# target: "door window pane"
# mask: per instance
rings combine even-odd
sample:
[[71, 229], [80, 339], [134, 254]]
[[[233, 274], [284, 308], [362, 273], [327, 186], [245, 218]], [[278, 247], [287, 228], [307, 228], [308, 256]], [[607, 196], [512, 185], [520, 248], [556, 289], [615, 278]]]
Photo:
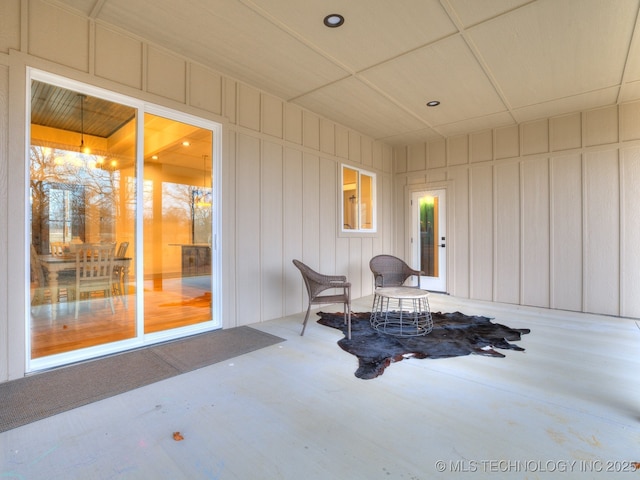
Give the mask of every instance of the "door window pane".
[[[29, 173], [30, 189], [31, 315], [31, 359], [133, 338], [135, 334], [135, 302], [129, 300], [133, 293], [135, 222], [134, 210], [129, 207], [135, 199], [135, 108], [38, 81], [31, 83], [31, 113]], [[80, 267], [78, 251], [95, 252], [98, 245], [112, 245], [113, 257], [124, 243], [128, 249], [108, 264], [112, 268], [98, 289], [86, 288], [87, 266]]]
[[152, 114], [145, 114], [144, 160], [144, 259], [145, 291], [144, 295], [145, 315], [144, 333], [153, 333], [196, 324], [212, 320], [212, 194], [212, 156], [213, 136], [212, 131]]
[[437, 240], [438, 236], [438, 197], [427, 195], [419, 199], [420, 231], [420, 268], [428, 277], [439, 277], [438, 252], [438, 244]]

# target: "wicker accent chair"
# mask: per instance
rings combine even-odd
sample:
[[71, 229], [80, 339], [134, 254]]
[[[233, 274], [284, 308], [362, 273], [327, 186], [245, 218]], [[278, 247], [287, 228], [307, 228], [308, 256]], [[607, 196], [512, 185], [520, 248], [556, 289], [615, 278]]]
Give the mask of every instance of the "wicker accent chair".
[[[348, 327], [347, 339], [351, 339], [351, 298], [350, 289], [351, 285], [347, 280], [346, 276], [340, 275], [326, 275], [318, 273], [300, 261], [294, 259], [292, 263], [300, 270], [307, 290], [309, 301], [301, 333], [301, 336], [304, 335], [312, 304], [325, 304], [342, 303], [344, 306], [344, 320]], [[332, 289], [341, 289], [342, 293], [320, 295], [320, 293]]]
[[414, 270], [401, 259], [390, 255], [379, 255], [374, 257], [370, 261], [370, 269], [374, 275], [375, 287], [386, 287], [403, 286], [406, 280], [412, 276], [417, 276], [418, 280], [417, 288], [420, 288], [420, 277], [425, 275], [423, 271]]

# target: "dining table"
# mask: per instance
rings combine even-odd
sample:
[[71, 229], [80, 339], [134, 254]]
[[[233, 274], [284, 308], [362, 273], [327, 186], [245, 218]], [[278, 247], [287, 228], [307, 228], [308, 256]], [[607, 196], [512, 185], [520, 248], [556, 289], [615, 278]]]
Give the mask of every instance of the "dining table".
[[[54, 306], [59, 302], [59, 294], [60, 286], [59, 275], [63, 272], [75, 272], [76, 268], [76, 255], [40, 255], [39, 259], [43, 269], [48, 279], [48, 284], [51, 294], [51, 301]], [[122, 267], [123, 277], [122, 276], [124, 297], [122, 298], [126, 309], [128, 306], [128, 296], [127, 294], [129, 286], [129, 270], [132, 259], [129, 257], [114, 257], [113, 264], [114, 267]], [[52, 308], [52, 313], [54, 320], [56, 316], [56, 308]]]

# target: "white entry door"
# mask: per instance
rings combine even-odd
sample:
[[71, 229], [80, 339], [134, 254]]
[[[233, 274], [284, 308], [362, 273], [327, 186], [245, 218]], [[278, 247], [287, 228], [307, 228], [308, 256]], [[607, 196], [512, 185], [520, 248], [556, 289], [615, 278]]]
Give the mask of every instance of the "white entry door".
[[432, 291], [447, 292], [446, 275], [446, 246], [447, 242], [446, 229], [446, 191], [442, 189], [425, 191], [413, 192], [411, 201], [412, 207], [412, 252], [413, 267], [421, 270], [427, 274], [421, 278], [421, 288]]

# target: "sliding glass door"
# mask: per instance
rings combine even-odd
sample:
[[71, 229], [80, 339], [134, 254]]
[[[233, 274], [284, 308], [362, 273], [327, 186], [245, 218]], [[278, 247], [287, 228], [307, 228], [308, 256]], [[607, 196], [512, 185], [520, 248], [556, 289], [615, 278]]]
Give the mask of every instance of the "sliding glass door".
[[218, 125], [40, 72], [33, 72], [31, 81], [30, 124], [28, 155], [29, 249], [30, 253], [28, 343], [30, 371], [49, 367], [219, 327], [215, 291], [218, 253], [215, 249], [217, 198], [215, 167], [220, 152]]
[[184, 327], [211, 320], [212, 284], [212, 152], [213, 136], [210, 130], [151, 114], [144, 114], [145, 149], [144, 168], [144, 200], [143, 207], [144, 229], [144, 305], [145, 315], [144, 330], [147, 334]]

